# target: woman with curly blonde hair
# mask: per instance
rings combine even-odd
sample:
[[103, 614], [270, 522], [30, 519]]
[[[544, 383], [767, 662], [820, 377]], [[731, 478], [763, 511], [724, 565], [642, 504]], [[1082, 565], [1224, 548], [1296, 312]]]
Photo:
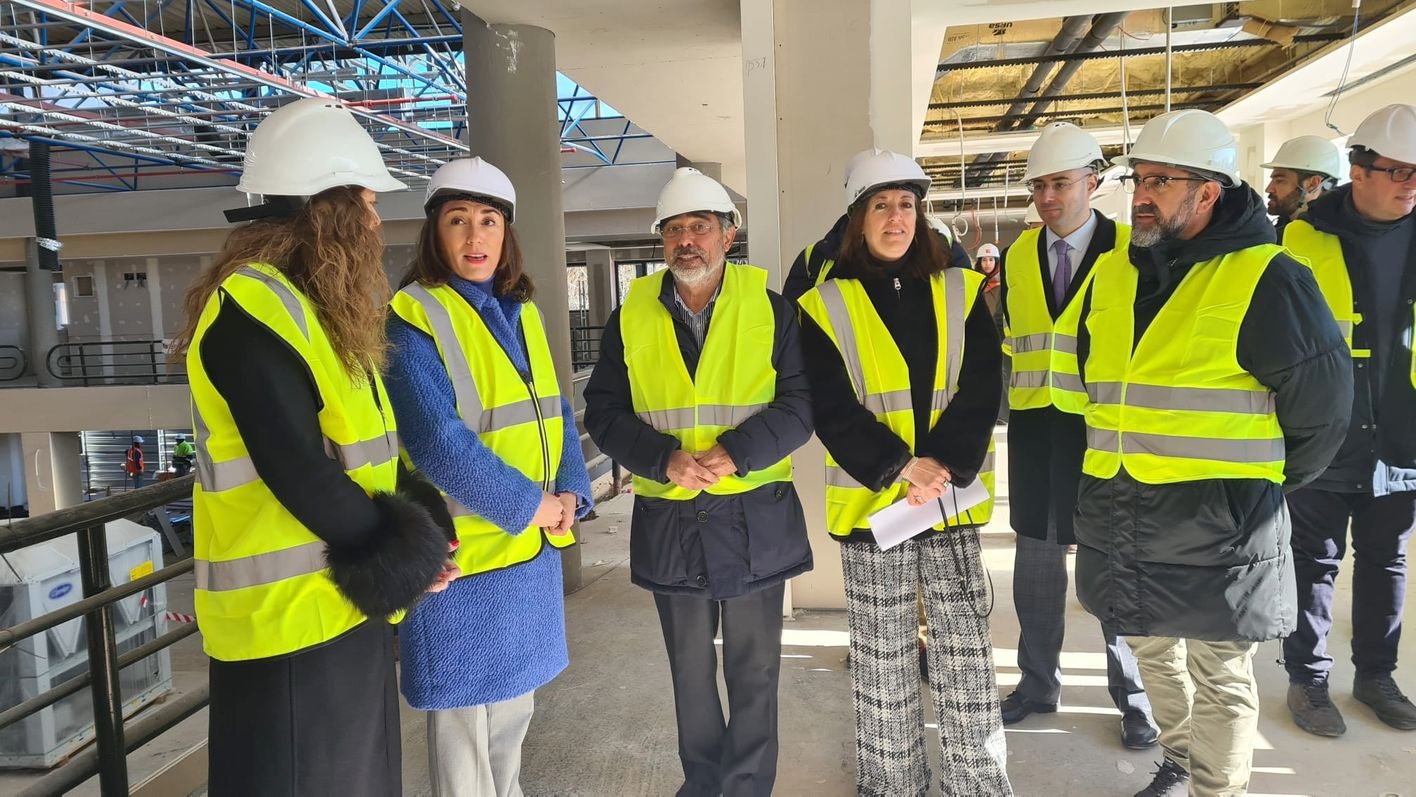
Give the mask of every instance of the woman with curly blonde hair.
[[284, 107], [263, 120], [251, 137], [239, 190], [263, 195], [262, 205], [227, 214], [251, 222], [232, 231], [216, 263], [187, 292], [187, 323], [174, 344], [173, 357], [185, 357], [192, 393], [198, 479], [193, 494], [196, 611], [210, 665], [210, 791], [211, 795], [387, 795], [401, 792], [397, 685], [390, 623], [428, 591], [441, 591], [457, 573], [446, 534], [420, 501], [402, 497], [396, 426], [379, 373], [386, 350], [382, 320], [389, 287], [380, 262], [382, 244], [374, 192], [403, 188], [384, 168], [375, 144], [348, 111], [333, 101], [304, 100]]

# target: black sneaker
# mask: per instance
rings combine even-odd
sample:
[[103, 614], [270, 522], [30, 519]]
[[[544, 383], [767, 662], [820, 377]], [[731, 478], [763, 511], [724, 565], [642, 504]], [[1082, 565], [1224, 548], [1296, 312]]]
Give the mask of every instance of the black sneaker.
[[1190, 774], [1182, 767], [1167, 758], [1160, 763], [1151, 783], [1144, 789], [1136, 793], [1133, 797], [1187, 797]]
[[1330, 699], [1327, 682], [1313, 684], [1290, 682], [1287, 694], [1287, 705], [1297, 726], [1308, 733], [1325, 737], [1338, 737], [1345, 733], [1346, 725], [1339, 711]]
[[1353, 694], [1355, 698], [1372, 708], [1379, 719], [1391, 727], [1402, 730], [1416, 730], [1416, 707], [1401, 691], [1390, 675], [1367, 677], [1358, 676], [1354, 682]]

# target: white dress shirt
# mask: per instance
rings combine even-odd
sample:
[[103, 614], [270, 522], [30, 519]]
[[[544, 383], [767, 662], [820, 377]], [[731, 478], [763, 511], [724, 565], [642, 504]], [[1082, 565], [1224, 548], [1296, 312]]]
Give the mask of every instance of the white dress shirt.
[[[1098, 224], [1096, 212], [1089, 212], [1087, 219], [1078, 229], [1061, 239], [1066, 241], [1071, 248], [1070, 257], [1072, 268], [1072, 275], [1074, 279], [1091, 241]], [[1057, 253], [1054, 248], [1055, 242], [1060, 238], [1049, 228], [1045, 228], [1046, 250], [1050, 276], [1055, 279], [1058, 260]]]

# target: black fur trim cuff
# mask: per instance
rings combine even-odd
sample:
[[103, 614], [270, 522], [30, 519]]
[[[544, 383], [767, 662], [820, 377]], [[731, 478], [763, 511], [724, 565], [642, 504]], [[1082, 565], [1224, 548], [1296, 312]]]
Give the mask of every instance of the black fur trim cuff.
[[401, 471], [398, 478], [398, 493], [418, 504], [428, 511], [432, 519], [443, 531], [449, 543], [457, 539], [452, 517], [445, 498], [436, 486], [418, 471]]
[[361, 546], [326, 547], [326, 560], [337, 588], [359, 611], [372, 618], [385, 618], [397, 611], [411, 607], [426, 591], [441, 571], [449, 556], [447, 538], [426, 510], [415, 502], [394, 494], [380, 493], [372, 497], [381, 517], [380, 528]]

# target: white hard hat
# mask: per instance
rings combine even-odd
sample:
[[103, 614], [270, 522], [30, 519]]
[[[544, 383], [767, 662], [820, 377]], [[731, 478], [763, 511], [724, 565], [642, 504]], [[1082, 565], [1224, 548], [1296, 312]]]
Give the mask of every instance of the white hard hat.
[[977, 258], [991, 257], [997, 259], [1000, 255], [998, 248], [992, 243], [986, 243], [978, 248], [976, 255]]
[[947, 240], [951, 245], [954, 242], [955, 234], [949, 223], [945, 221], [942, 217], [935, 215], [926, 215], [926, 220], [930, 227]]
[[309, 98], [297, 101], [281, 107], [262, 120], [249, 137], [238, 189], [246, 193], [274, 196], [311, 196], [334, 187], [353, 185], [379, 192], [402, 190], [408, 187], [389, 173], [374, 141], [348, 110], [334, 100]]
[[1188, 170], [1195, 170], [1216, 174], [1225, 187], [1238, 186], [1242, 181], [1237, 166], [1237, 142], [1227, 126], [1215, 114], [1195, 109], [1188, 109], [1163, 114], [1148, 121], [1139, 134], [1129, 153], [1112, 159], [1113, 164], [1132, 169], [1136, 162], [1150, 162]]
[[1074, 124], [1063, 122], [1055, 122], [1045, 126], [1029, 152], [1026, 169], [1023, 178], [1024, 183], [1039, 177], [1089, 166], [1095, 167], [1105, 162], [1099, 145], [1090, 134]]
[[1386, 106], [1374, 112], [1362, 121], [1348, 141], [1350, 147], [1361, 147], [1388, 158], [1410, 164], [1416, 164], [1416, 105], [1400, 103]]
[[1261, 164], [1265, 169], [1283, 168], [1297, 171], [1321, 174], [1334, 179], [1340, 178], [1343, 170], [1343, 158], [1337, 146], [1330, 140], [1314, 135], [1304, 135], [1287, 141], [1280, 146], [1272, 161]]
[[443, 192], [455, 194], [469, 194], [494, 200], [493, 205], [503, 205], [508, 224], [513, 222], [516, 202], [515, 189], [507, 175], [498, 168], [479, 157], [456, 159], [443, 165], [432, 176], [425, 194], [425, 213], [430, 206], [436, 194]]
[[1040, 213], [1035, 204], [1029, 203], [1027, 206], [1024, 217], [1025, 224], [1042, 224], [1043, 220], [1040, 215]]
[[741, 215], [733, 203], [725, 188], [717, 181], [690, 167], [681, 167], [676, 169], [670, 180], [661, 191], [657, 201], [655, 221], [650, 229], [650, 233], [658, 233], [661, 223], [666, 220], [685, 213], [708, 212], [729, 216], [734, 227], [740, 227], [742, 223]]
[[884, 186], [898, 184], [908, 185], [917, 189], [918, 196], [923, 199], [933, 182], [914, 159], [905, 155], [873, 147], [858, 153], [847, 162], [845, 174], [845, 194], [847, 208], [874, 189]]
[[140, 444], [144, 443], [144, 438], [141, 436], [133, 436], [133, 443]]

